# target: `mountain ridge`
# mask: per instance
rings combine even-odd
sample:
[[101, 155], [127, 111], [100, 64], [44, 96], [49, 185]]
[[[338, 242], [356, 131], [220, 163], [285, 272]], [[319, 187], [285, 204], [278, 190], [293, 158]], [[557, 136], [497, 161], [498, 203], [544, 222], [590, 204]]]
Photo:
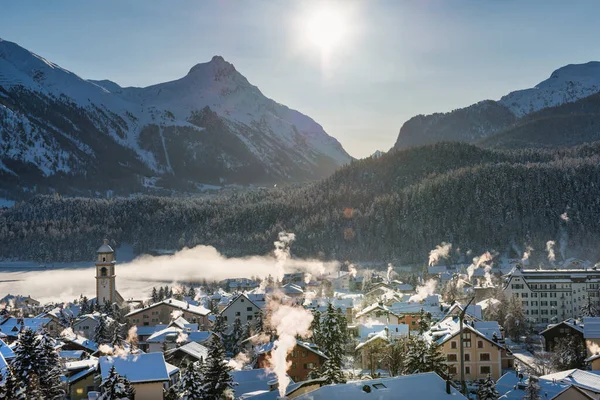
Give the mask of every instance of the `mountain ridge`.
[[[104, 137], [106, 146], [110, 140], [128, 151], [120, 152], [123, 158], [112, 160], [116, 170], [134, 191], [152, 190], [144, 182], [161, 182], [162, 188], [193, 191], [198, 184], [265, 183], [298, 182], [323, 178], [352, 159], [337, 140], [326, 133], [323, 128], [310, 117], [268, 98], [221, 56], [214, 56], [209, 62], [195, 64], [182, 78], [141, 88], [123, 87], [110, 80], [87, 80], [13, 43], [0, 39], [0, 134], [0, 173], [20, 177], [21, 185], [28, 188], [46, 186], [50, 190], [57, 183], [46, 179], [61, 173], [81, 177], [96, 168], [100, 183], [102, 166], [94, 155], [99, 152], [97, 137]], [[83, 188], [76, 178], [73, 187], [59, 185], [58, 190], [69, 192], [109, 189], [109, 185], [95, 188], [89, 184]], [[26, 164], [31, 173], [21, 176], [6, 165], [15, 163]], [[63, 148], [65, 138], [79, 147], [79, 152], [70, 156]], [[199, 114], [211, 113], [212, 126], [198, 126]], [[218, 136], [228, 137], [238, 144], [230, 146]], [[180, 161], [178, 169], [168, 164], [172, 160]], [[19, 154], [32, 153], [30, 157], [19, 160]], [[126, 166], [136, 164], [135, 173]]]
[[600, 92], [600, 61], [591, 61], [583, 64], [570, 64], [553, 71], [549, 78], [541, 82], [532, 88], [513, 91], [501, 97], [498, 101], [492, 100], [484, 100], [466, 107], [453, 110], [449, 112], [415, 116], [404, 123], [401, 128], [393, 149], [398, 149], [434, 143], [438, 141], [453, 140], [468, 142], [482, 141], [489, 136], [506, 130], [528, 116], [543, 110], [554, 108], [566, 104], [573, 103]]

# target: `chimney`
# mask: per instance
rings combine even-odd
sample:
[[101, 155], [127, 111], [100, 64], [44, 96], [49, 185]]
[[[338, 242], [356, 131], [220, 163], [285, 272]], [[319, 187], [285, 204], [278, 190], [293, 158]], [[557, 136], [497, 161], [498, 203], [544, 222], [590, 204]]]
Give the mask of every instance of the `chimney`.
[[451, 394], [451, 385], [450, 380], [447, 379], [446, 382], [446, 392], [447, 394]]

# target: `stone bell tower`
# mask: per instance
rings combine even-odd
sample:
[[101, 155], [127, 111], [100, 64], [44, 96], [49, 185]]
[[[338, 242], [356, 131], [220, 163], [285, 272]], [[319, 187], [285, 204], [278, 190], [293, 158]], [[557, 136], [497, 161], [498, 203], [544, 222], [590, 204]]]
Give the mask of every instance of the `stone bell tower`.
[[108, 243], [108, 239], [104, 239], [104, 244], [98, 248], [97, 253], [98, 255], [96, 265], [96, 297], [97, 303], [101, 306], [108, 302], [108, 303], [113, 304], [119, 300], [117, 295], [115, 277], [116, 279], [115, 268], [116, 260], [114, 251]]

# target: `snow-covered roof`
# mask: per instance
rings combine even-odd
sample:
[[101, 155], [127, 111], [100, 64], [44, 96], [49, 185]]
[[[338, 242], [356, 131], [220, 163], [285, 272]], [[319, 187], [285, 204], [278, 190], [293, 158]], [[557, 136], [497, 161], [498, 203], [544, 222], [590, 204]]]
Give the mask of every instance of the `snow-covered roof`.
[[570, 327], [570, 328], [579, 332], [584, 333], [584, 328], [583, 324], [577, 322], [576, 320], [572, 319], [567, 319], [569, 320], [562, 321], [556, 324], [549, 324], [547, 328], [544, 331], [540, 332], [540, 336], [547, 332], [559, 326], [565, 326]]
[[600, 338], [600, 317], [584, 317], [584, 339], [596, 339]]
[[263, 368], [261, 369], [255, 369], [235, 371], [231, 371], [232, 380], [238, 384], [235, 387], [235, 396], [238, 398], [243, 395], [259, 391], [269, 391], [270, 389], [268, 382], [276, 378], [275, 372]]
[[542, 376], [539, 380], [555, 381], [567, 384], [571, 384], [583, 388], [592, 390], [596, 392], [600, 392], [600, 377], [598, 374], [577, 369], [568, 370], [559, 372]]
[[97, 253], [114, 253], [114, 251], [110, 245], [109, 246], [108, 241], [109, 240], [105, 239], [103, 244], [98, 248]]
[[191, 356], [197, 360], [201, 359], [206, 360], [208, 353], [208, 349], [204, 346], [198, 343], [194, 342], [190, 342], [182, 346], [169, 350], [164, 354], [170, 355], [178, 351], [183, 352]]
[[304, 291], [300, 286], [293, 283], [289, 283], [287, 284], [282, 286], [281, 289], [282, 292], [287, 295], [300, 295], [304, 293]]
[[5, 359], [9, 361], [13, 359], [15, 355], [13, 351], [4, 341], [0, 339], [0, 355], [2, 355]]
[[183, 311], [199, 315], [206, 316], [210, 314], [210, 310], [202, 306], [195, 305], [182, 301], [178, 300], [174, 298], [170, 298], [164, 300], [157, 303], [152, 304], [145, 308], [135, 310], [127, 314], [126, 317], [131, 316], [158, 306], [164, 304], [177, 308]]
[[78, 345], [86, 349], [91, 351], [93, 353], [98, 351], [98, 344], [92, 340], [82, 336], [74, 334], [69, 334], [71, 335], [66, 335], [61, 338], [64, 342], [69, 343], [73, 343]]
[[[460, 322], [458, 317], [447, 317], [435, 324], [427, 331], [423, 333], [423, 338], [428, 342], [435, 342], [440, 345], [446, 342], [460, 333]], [[498, 323], [494, 321], [484, 322], [482, 326], [485, 332], [486, 333], [480, 331], [474, 326], [467, 322], [463, 323], [463, 330], [467, 330], [474, 333], [480, 337], [484, 338], [499, 347], [503, 348], [503, 345], [493, 340], [493, 334], [496, 333], [498, 339], [501, 339]]]
[[146, 340], [147, 343], [163, 343], [170, 340], [167, 339], [171, 338], [173, 342], [176, 340], [179, 335], [183, 330], [175, 326], [171, 326], [160, 331], [155, 332], [149, 337]]
[[389, 307], [383, 304], [377, 303], [376, 303], [365, 308], [356, 314], [356, 318], [359, 318], [368, 314], [374, 311], [379, 310], [385, 313], [396, 315]]
[[59, 356], [64, 359], [81, 359], [82, 356], [83, 358], [84, 352], [85, 351], [81, 350], [62, 350], [59, 352]]
[[484, 311], [489, 308], [494, 307], [502, 302], [499, 302], [501, 301], [494, 298], [489, 298], [476, 303], [476, 305], [480, 307], [482, 311]]
[[68, 371], [78, 370], [80, 369], [87, 368], [91, 366], [97, 366], [98, 364], [98, 358], [94, 357], [90, 357], [89, 359], [74, 361], [65, 363], [65, 369]]
[[409, 334], [410, 327], [406, 324], [369, 324], [371, 325], [360, 324], [358, 327], [358, 333], [361, 341], [365, 341], [372, 335], [382, 331], [387, 328], [391, 336], [403, 336]]
[[187, 332], [188, 337], [187, 340], [191, 342], [201, 343], [205, 342], [210, 339], [211, 335], [215, 333], [211, 331], [193, 331], [191, 332]]
[[28, 328], [34, 331], [38, 331], [50, 322], [50, 318], [21, 318], [9, 317], [0, 323], [0, 331], [10, 336], [17, 336], [19, 331], [23, 328]]
[[438, 400], [447, 398], [458, 399], [467, 399], [457, 390], [450, 386], [450, 394], [446, 393], [446, 381], [433, 372], [427, 373], [415, 374], [382, 379], [354, 381], [345, 384], [327, 385], [315, 390], [296, 397], [297, 400], [349, 400], [370, 398], [379, 400], [396, 399], [400, 398], [426, 400]]
[[[483, 319], [481, 306], [471, 304], [466, 308], [465, 315], [468, 316], [473, 317], [479, 320]], [[458, 316], [465, 308], [459, 303], [454, 303], [450, 308], [446, 314], [445, 318], [452, 315]]]
[[[296, 340], [297, 345], [306, 349], [326, 359], [328, 358], [323, 352], [319, 350], [319, 347], [315, 344], [310, 343], [299, 340]], [[271, 342], [266, 343], [259, 346], [254, 350], [256, 355], [267, 353], [273, 350], [275, 342], [271, 340]]]
[[358, 344], [355, 349], [357, 351], [373, 342], [380, 340], [387, 342], [390, 342], [390, 338], [388, 333], [386, 329], [382, 330], [369, 336], [367, 340]]
[[169, 377], [163, 353], [156, 353], [146, 353], [122, 356], [103, 356], [99, 358], [102, 379], [106, 379], [112, 366], [114, 365], [117, 373], [127, 378], [132, 383], [164, 381], [168, 381]]
[[494, 335], [498, 339], [502, 339], [502, 334], [500, 328], [500, 326], [497, 321], [474, 321], [473, 326], [476, 330], [480, 332], [489, 340], [493, 341]]

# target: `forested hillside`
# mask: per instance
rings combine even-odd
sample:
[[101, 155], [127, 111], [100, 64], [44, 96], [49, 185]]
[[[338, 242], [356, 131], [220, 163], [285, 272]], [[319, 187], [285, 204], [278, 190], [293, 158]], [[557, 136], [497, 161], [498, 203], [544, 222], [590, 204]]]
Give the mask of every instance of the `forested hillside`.
[[[212, 245], [227, 255], [263, 254], [270, 251], [279, 231], [285, 230], [297, 233], [294, 251], [296, 256], [361, 260], [396, 260], [400, 262], [422, 262], [429, 250], [442, 241], [449, 241], [464, 250], [504, 249], [511, 242], [532, 245], [541, 251], [547, 241], [568, 235], [567, 257], [592, 248], [600, 237], [600, 143], [563, 150], [531, 150], [509, 151], [489, 150], [462, 143], [441, 143], [435, 145], [405, 150], [355, 162], [322, 181], [307, 186], [206, 198], [179, 198], [141, 197], [107, 200], [39, 196], [0, 213], [0, 245], [2, 257], [47, 261], [91, 259], [100, 239], [108, 237], [118, 243], [133, 243], [137, 253], [159, 248], [179, 248], [201, 244]], [[566, 211], [570, 221], [561, 220], [560, 215]]]

